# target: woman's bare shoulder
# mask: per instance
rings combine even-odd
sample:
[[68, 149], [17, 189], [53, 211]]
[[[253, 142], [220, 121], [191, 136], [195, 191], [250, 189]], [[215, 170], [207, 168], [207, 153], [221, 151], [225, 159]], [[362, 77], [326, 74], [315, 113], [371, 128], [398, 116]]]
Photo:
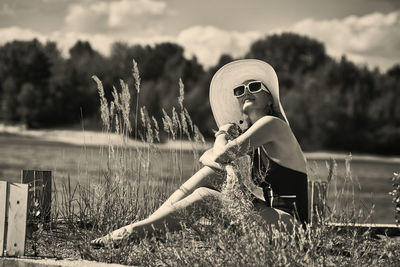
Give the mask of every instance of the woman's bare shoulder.
[[286, 122], [281, 119], [274, 116], [267, 115], [262, 117], [253, 124], [254, 128], [268, 128], [268, 130], [273, 131], [282, 131], [290, 129], [290, 128]]
[[279, 118], [275, 116], [270, 115], [266, 115], [264, 116], [259, 119], [258, 119], [256, 123], [264, 123], [262, 124], [268, 123], [285, 124], [287, 125], [286, 122]]

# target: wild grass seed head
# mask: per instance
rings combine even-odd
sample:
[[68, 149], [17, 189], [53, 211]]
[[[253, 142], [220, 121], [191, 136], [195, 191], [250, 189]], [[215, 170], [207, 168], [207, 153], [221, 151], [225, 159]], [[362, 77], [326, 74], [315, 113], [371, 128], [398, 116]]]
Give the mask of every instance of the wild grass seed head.
[[182, 112], [184, 108], [183, 104], [184, 98], [184, 85], [182, 80], [180, 77], [179, 82], [179, 92], [178, 101], [180, 108], [180, 109]]
[[114, 100], [113, 101], [116, 108], [117, 112], [120, 112], [122, 109], [119, 96], [118, 92], [115, 86], [113, 86], [112, 95]]
[[190, 131], [193, 132], [194, 130], [194, 125], [192, 120], [189, 114], [189, 113], [185, 107], [183, 111], [183, 112], [186, 118], [186, 120], [190, 127]]
[[186, 118], [183, 111], [180, 112], [180, 117], [182, 128], [183, 131], [188, 138], [190, 140], [191, 140], [191, 136], [189, 132], [188, 124], [186, 120]]
[[100, 104], [101, 118], [103, 122], [103, 128], [104, 126], [106, 132], [109, 132], [110, 130], [110, 116], [107, 99], [105, 97], [103, 85], [99, 78], [97, 76], [93, 75], [92, 78], [97, 84], [98, 91], [100, 100]]
[[144, 106], [140, 108], [140, 109], [142, 124], [142, 125], [145, 130], [145, 134], [143, 135], [147, 138], [146, 139], [145, 141], [149, 143], [154, 143], [153, 129], [152, 129], [150, 117], [149, 118], [148, 112], [145, 106]]
[[173, 134], [173, 125], [171, 117], [169, 116], [165, 110], [166, 109], [162, 109], [163, 116], [162, 119], [163, 124], [163, 128], [166, 133], [174, 135]]
[[180, 134], [182, 130], [182, 128], [179, 117], [178, 112], [177, 114], [176, 110], [174, 106], [172, 109], [172, 117], [173, 133], [176, 138], [179, 132]]
[[131, 97], [129, 92], [129, 88], [127, 84], [122, 80], [120, 80], [122, 91], [120, 94], [120, 96], [123, 120], [127, 131], [127, 134], [130, 134], [132, 130], [130, 120], [130, 116], [129, 118], [130, 112], [130, 105]]
[[137, 92], [138, 96], [140, 92], [140, 90], [141, 78], [140, 78], [138, 66], [136, 61], [133, 58], [132, 62], [133, 64], [132, 75], [134, 79], [135, 83], [135, 88]]
[[158, 143], [159, 142], [160, 142], [159, 128], [158, 123], [154, 116], [152, 116], [152, 120], [154, 125], [154, 129], [155, 137]]

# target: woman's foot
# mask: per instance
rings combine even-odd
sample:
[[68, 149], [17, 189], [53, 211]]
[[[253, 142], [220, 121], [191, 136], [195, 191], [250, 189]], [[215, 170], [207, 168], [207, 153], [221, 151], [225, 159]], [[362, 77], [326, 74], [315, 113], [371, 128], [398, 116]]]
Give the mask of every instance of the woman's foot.
[[120, 247], [123, 243], [126, 243], [132, 240], [132, 229], [128, 228], [128, 226], [127, 226], [116, 230], [102, 237], [98, 238], [95, 239], [90, 242], [90, 244], [93, 248], [98, 249], [104, 247], [116, 248]]

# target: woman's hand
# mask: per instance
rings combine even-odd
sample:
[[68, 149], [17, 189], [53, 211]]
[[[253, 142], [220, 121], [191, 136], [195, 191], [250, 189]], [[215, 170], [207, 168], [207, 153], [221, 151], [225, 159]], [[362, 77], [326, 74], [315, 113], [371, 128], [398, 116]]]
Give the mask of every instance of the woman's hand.
[[213, 162], [220, 164], [225, 164], [230, 162], [236, 158], [236, 155], [231, 151], [226, 151], [226, 145], [229, 143], [227, 142], [233, 140], [241, 134], [241, 130], [239, 126], [233, 123], [229, 123], [221, 126], [215, 136], [216, 136], [212, 152], [212, 158]]
[[241, 133], [242, 132], [240, 127], [237, 124], [233, 123], [229, 123], [224, 125], [223, 125], [218, 129], [220, 130], [216, 133], [216, 137], [218, 137], [220, 133], [221, 134], [225, 134], [225, 139], [228, 140], [232, 140], [238, 137]]
[[204, 152], [202, 156], [200, 157], [199, 161], [204, 165], [209, 167], [213, 169], [220, 170], [218, 171], [224, 170], [224, 168], [223, 164], [218, 163], [215, 161], [216, 157], [216, 156], [214, 153], [213, 148], [211, 148]]

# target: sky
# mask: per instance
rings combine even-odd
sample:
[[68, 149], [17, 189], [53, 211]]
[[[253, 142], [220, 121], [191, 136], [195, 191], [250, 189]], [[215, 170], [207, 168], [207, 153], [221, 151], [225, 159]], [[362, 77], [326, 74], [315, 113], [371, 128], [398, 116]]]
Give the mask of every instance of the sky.
[[287, 32], [292, 32], [311, 37], [324, 43], [328, 54], [337, 59], [343, 55], [361, 65], [366, 65], [371, 68], [378, 67], [383, 71], [400, 62], [400, 0], [394, 0], [229, 0], [11, 0], [0, 0], [0, 44], [15, 40], [29, 40], [36, 38], [43, 42], [55, 40], [65, 56], [69, 55], [68, 50], [78, 40], [88, 40], [93, 48], [107, 56], [113, 42], [120, 41], [130, 44], [153, 44], [165, 41], [175, 42], [184, 47], [185, 55], [189, 58], [195, 55], [200, 63], [207, 67], [214, 65], [222, 53], [228, 53], [235, 57], [241, 57], [247, 52], [252, 42], [272, 34]]

